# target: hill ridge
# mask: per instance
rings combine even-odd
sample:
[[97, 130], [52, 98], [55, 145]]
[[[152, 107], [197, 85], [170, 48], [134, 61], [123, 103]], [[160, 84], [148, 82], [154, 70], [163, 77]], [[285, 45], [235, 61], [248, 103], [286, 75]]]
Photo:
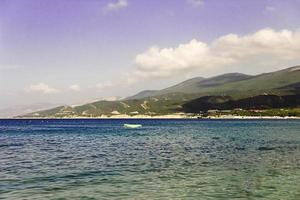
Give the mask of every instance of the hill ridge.
[[134, 114], [156, 115], [159, 114], [170, 114], [178, 112], [182, 112], [182, 106], [198, 98], [206, 96], [228, 96], [234, 101], [262, 95], [270, 95], [281, 96], [296, 95], [300, 93], [300, 66], [293, 67], [268, 73], [253, 76], [240, 73], [229, 73], [216, 76], [209, 78], [196, 77], [159, 91], [153, 90], [140, 91], [138, 99], [135, 95], [125, 99], [116, 101], [99, 101], [74, 107], [73, 108], [65, 107], [56, 108], [27, 115], [28, 116], [83, 116], [92, 117], [104, 115], [115, 115], [116, 113], [129, 115]]

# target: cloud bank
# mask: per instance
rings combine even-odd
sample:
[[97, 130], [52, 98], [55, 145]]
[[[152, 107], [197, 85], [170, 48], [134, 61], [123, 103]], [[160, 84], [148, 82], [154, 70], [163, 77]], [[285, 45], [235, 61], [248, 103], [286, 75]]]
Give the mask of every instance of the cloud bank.
[[27, 88], [25, 88], [25, 91], [30, 93], [34, 93], [51, 94], [55, 94], [60, 92], [59, 90], [52, 87], [44, 83], [36, 83], [38, 84], [33, 84], [31, 85]]
[[136, 70], [130, 75], [140, 78], [160, 78], [169, 77], [180, 74], [197, 71], [197, 72], [216, 71], [227, 66], [247, 64], [247, 66], [256, 66], [254, 67], [264, 66], [270, 64], [270, 60], [273, 65], [280, 62], [295, 61], [300, 60], [300, 32], [296, 31], [284, 30], [276, 31], [270, 28], [266, 28], [251, 34], [242, 36], [235, 34], [230, 34], [222, 36], [216, 39], [210, 44], [194, 39], [187, 43], [181, 44], [174, 48], [161, 48], [157, 46], [153, 46], [146, 51], [136, 56], [135, 59]]
[[100, 91], [110, 88], [114, 86], [114, 84], [110, 82], [102, 82], [104, 83], [100, 83], [96, 84], [96, 88]]
[[72, 84], [69, 88], [70, 90], [75, 91], [76, 91], [76, 92], [81, 90], [81, 87], [79, 85], [75, 84], [73, 86]]

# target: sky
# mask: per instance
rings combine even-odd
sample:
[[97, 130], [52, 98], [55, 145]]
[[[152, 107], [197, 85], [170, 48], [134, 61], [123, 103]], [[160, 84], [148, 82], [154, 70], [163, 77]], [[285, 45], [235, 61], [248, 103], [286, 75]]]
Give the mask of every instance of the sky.
[[43, 102], [48, 103], [73, 105], [104, 98], [110, 99], [128, 96], [145, 89], [161, 89], [189, 78], [198, 76], [207, 77], [214, 76], [225, 73], [238, 72], [249, 74], [256, 74], [273, 71], [300, 64], [300, 0], [162, 0], [27, 0], [0, 0], [0, 109], [20, 105], [32, 105]]

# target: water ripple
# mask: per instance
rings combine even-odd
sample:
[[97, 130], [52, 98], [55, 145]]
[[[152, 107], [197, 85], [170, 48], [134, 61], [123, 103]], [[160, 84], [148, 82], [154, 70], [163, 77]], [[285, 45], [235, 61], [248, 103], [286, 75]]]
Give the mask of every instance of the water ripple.
[[[253, 120], [246, 121], [174, 120], [55, 120], [0, 120], [0, 199], [235, 199], [300, 199], [299, 183], [300, 173], [300, 122], [295, 120], [274, 121], [270, 120], [257, 121]], [[133, 130], [123, 129], [123, 123], [142, 123], [144, 128]]]

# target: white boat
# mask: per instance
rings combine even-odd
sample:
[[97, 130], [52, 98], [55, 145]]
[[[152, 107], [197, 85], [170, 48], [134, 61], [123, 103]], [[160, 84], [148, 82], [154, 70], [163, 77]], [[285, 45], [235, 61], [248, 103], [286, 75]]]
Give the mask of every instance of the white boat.
[[124, 124], [124, 127], [127, 128], [140, 128], [143, 126], [140, 124]]

